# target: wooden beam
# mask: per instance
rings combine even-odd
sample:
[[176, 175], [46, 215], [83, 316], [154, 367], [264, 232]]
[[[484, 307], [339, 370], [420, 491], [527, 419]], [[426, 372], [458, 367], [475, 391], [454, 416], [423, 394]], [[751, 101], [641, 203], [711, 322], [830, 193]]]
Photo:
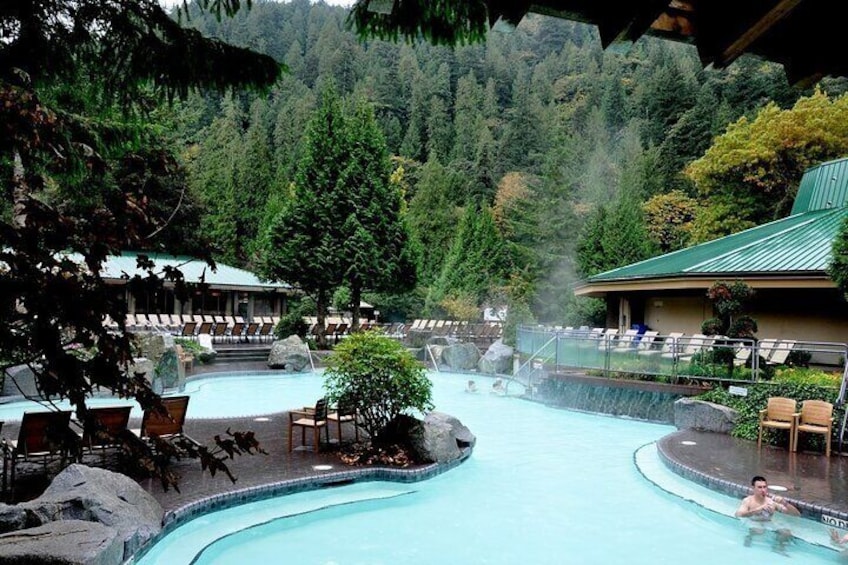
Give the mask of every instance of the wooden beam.
[[[772, 8], [757, 21], [745, 29], [730, 45], [723, 49], [721, 53], [713, 62], [716, 67], [723, 67], [728, 65], [751, 48], [752, 44], [790, 13], [800, 4], [803, 0], [778, 0]], [[800, 38], [787, 38], [788, 41], [804, 40]]]

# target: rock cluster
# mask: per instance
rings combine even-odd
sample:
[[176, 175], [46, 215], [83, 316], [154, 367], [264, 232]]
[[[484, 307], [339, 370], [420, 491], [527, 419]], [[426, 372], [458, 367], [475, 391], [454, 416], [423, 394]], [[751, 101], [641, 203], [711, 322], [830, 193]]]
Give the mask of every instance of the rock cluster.
[[143, 544], [161, 530], [163, 510], [157, 501], [134, 481], [124, 475], [106, 470], [75, 464], [68, 467], [57, 476], [40, 498], [13, 506], [0, 504], [0, 564], [25, 563], [116, 565], [126, 560]]

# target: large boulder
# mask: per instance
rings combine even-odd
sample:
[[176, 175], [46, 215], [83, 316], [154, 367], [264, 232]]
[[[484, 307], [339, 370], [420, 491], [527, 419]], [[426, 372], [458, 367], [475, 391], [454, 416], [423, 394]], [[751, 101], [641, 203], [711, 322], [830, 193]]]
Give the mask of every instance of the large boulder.
[[442, 349], [441, 360], [450, 368], [456, 370], [471, 370], [476, 368], [480, 357], [479, 349], [472, 343], [458, 343], [453, 345], [447, 346]]
[[61, 565], [114, 565], [124, 562], [123, 545], [117, 531], [105, 525], [93, 522], [76, 520], [68, 520], [49, 523], [36, 527], [0, 535], [0, 565], [40, 564]]
[[30, 502], [19, 505], [34, 514], [42, 524], [55, 521], [80, 520], [100, 523], [114, 530], [121, 543], [123, 559], [127, 558], [143, 544], [160, 531], [164, 512], [159, 503], [136, 482], [125, 475], [102, 469], [75, 464], [69, 466], [60, 473], [40, 497]]
[[267, 364], [272, 369], [282, 369], [289, 372], [300, 372], [310, 365], [309, 351], [308, 347], [302, 339], [296, 335], [292, 335], [285, 339], [273, 341]]
[[679, 429], [690, 429], [720, 433], [730, 433], [734, 427], [739, 416], [737, 411], [725, 406], [709, 402], [683, 397], [674, 402], [674, 424]]
[[418, 458], [423, 461], [442, 463], [453, 461], [462, 455], [461, 448], [474, 446], [476, 438], [457, 418], [440, 412], [431, 412], [420, 422], [410, 430], [410, 443]]
[[145, 372], [146, 379], [150, 382], [155, 391], [160, 392], [166, 389], [183, 389], [186, 381], [185, 365], [179, 362], [175, 347], [174, 337], [168, 333], [153, 331], [149, 332], [143, 331], [133, 334], [133, 338], [139, 357], [145, 359], [145, 364], [137, 360], [129, 369], [134, 372]]
[[0, 382], [3, 385], [0, 394], [11, 396], [23, 395], [36, 397], [40, 394], [36, 386], [35, 376], [32, 370], [28, 366], [22, 365], [9, 368], [5, 372], [5, 379], [0, 376]]
[[483, 373], [492, 374], [509, 374], [512, 368], [514, 355], [514, 349], [503, 343], [502, 339], [497, 339], [488, 349], [478, 362], [478, 370]]

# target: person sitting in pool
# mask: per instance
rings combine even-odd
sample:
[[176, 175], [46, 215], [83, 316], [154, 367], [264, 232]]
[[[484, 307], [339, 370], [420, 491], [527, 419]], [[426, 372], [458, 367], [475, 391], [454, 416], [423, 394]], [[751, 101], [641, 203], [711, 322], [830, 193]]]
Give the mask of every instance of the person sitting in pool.
[[492, 392], [496, 394], [504, 394], [506, 390], [502, 379], [498, 377], [495, 381], [492, 386]]
[[[748, 518], [756, 522], [770, 522], [775, 513], [781, 513], [794, 516], [800, 516], [799, 510], [793, 505], [780, 496], [771, 496], [768, 490], [768, 484], [764, 477], [757, 475], [752, 478], [751, 482], [753, 493], [743, 499], [735, 514], [736, 517]], [[775, 551], [785, 555], [785, 544], [793, 538], [791, 531], [785, 528], [778, 528], [776, 532], [776, 540]], [[766, 529], [762, 527], [751, 527], [745, 539], [746, 546], [751, 544], [753, 535], [762, 535]]]
[[738, 517], [747, 517], [755, 521], [769, 521], [776, 512], [783, 513], [789, 515], [799, 516], [800, 512], [797, 508], [788, 502], [782, 497], [778, 496], [772, 497], [768, 491], [768, 485], [766, 479], [761, 476], [753, 476], [751, 483], [754, 493], [744, 498], [740, 506], [734, 514]]
[[467, 383], [466, 392], [468, 392], [472, 393], [477, 392], [477, 388], [476, 384], [474, 380], [469, 380]]

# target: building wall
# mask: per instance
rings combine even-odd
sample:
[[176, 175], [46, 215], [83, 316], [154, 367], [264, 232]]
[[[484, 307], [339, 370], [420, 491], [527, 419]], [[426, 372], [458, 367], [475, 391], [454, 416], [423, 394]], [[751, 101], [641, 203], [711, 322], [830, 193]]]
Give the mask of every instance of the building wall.
[[[848, 343], [848, 304], [837, 290], [809, 289], [763, 289], [757, 291], [747, 311], [758, 323], [757, 338], [788, 339], [807, 342]], [[631, 305], [644, 300], [645, 325], [663, 335], [673, 332], [683, 332], [688, 335], [700, 332], [701, 323], [712, 316], [712, 307], [702, 291], [643, 292], [630, 294]], [[833, 347], [821, 345], [818, 351], [813, 351], [813, 362], [831, 365], [841, 365], [840, 354], [824, 353]], [[618, 296], [608, 296], [608, 303], [618, 303]]]
[[704, 320], [712, 317], [712, 307], [701, 292], [696, 295], [685, 296], [660, 293], [648, 295], [644, 301], [644, 322], [650, 329], [659, 331], [662, 336], [672, 332], [683, 332], [687, 334], [700, 333], [701, 324]]

